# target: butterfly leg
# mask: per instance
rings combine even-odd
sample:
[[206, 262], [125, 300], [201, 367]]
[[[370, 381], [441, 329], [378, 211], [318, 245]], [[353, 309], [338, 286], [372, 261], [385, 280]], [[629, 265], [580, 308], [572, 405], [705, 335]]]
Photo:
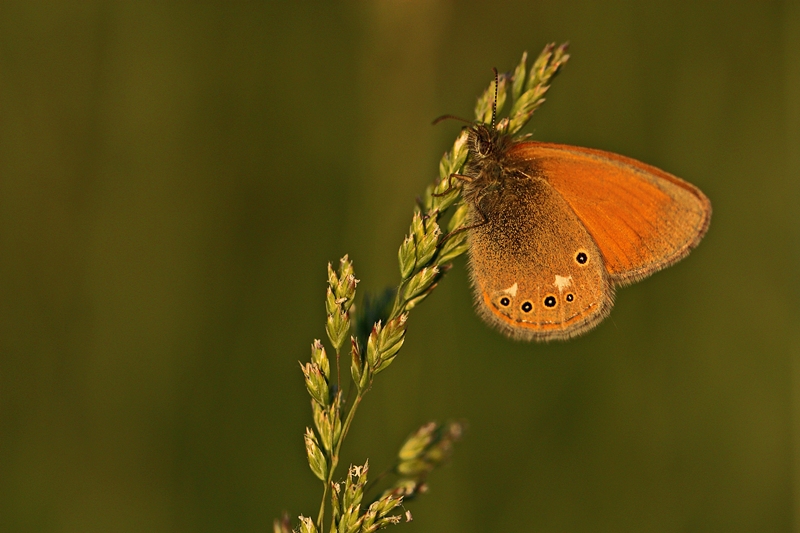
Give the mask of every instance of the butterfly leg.
[[432, 193], [432, 196], [437, 197], [441, 197], [449, 194], [452, 190], [456, 188], [452, 183], [452, 178], [469, 183], [473, 181], [473, 178], [465, 175], [457, 174], [453, 173], [448, 176], [448, 181], [447, 188], [443, 192], [439, 193]]
[[444, 242], [453, 236], [459, 233], [485, 225], [488, 221], [488, 219], [482, 210], [479, 204], [475, 204], [475, 208], [479, 216], [483, 219], [479, 222], [466, 226], [460, 227], [447, 234], [441, 239], [440, 244]]

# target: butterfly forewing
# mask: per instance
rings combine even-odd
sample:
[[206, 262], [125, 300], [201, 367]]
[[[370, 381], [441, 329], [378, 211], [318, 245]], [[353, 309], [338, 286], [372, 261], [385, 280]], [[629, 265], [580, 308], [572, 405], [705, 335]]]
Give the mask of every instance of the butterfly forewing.
[[636, 281], [681, 259], [698, 244], [708, 228], [711, 212], [710, 202], [699, 189], [668, 173], [630, 158], [603, 151], [550, 143], [522, 142], [514, 145], [508, 152], [508, 157], [518, 161], [528, 161], [532, 171], [545, 178], [567, 203], [594, 240], [601, 252], [611, 281], [620, 284]]

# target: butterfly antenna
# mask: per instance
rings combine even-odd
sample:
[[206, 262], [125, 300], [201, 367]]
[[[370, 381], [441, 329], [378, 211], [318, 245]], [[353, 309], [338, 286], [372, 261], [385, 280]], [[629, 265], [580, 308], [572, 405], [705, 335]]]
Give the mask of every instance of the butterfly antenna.
[[495, 76], [495, 92], [494, 99], [492, 103], [492, 120], [491, 125], [493, 130], [495, 128], [496, 114], [497, 100], [498, 96], [499, 76], [497, 69], [494, 66], [492, 69]]
[[454, 115], [446, 114], [448, 115], [443, 115], [435, 119], [432, 123], [432, 125], [436, 125], [444, 120], [451, 119], [463, 122], [470, 125], [473, 123], [466, 119]]

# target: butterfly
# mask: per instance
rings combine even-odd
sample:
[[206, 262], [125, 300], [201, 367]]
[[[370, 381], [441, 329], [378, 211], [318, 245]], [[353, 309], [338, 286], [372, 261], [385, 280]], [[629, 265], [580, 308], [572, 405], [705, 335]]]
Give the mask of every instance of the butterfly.
[[462, 196], [468, 207], [469, 266], [478, 315], [511, 338], [542, 341], [570, 338], [590, 330], [608, 315], [613, 305], [615, 289], [642, 279], [682, 259], [699, 243], [708, 229], [712, 210], [709, 199], [695, 186], [664, 171], [631, 158], [604, 151], [561, 144], [516, 139], [495, 126], [495, 107], [492, 103], [492, 124], [474, 123], [467, 130], [468, 157], [464, 172], [452, 175], [462, 182]]

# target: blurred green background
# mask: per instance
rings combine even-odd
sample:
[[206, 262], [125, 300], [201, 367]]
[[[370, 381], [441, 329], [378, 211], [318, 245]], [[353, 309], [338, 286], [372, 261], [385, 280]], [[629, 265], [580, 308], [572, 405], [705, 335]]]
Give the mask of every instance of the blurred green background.
[[301, 432], [312, 419], [297, 360], [307, 360], [312, 339], [323, 337], [326, 264], [349, 252], [364, 294], [398, 282], [396, 251], [407, 229], [415, 198], [436, 175], [438, 160], [458, 132], [459, 124], [429, 125], [441, 113], [470, 116], [476, 96], [491, 80], [491, 67], [511, 69], [524, 49], [535, 55], [549, 41], [571, 40], [571, 58], [528, 129], [536, 139], [611, 150], [657, 165], [696, 184], [711, 198], [715, 210], [709, 234], [698, 249], [680, 264], [619, 292], [614, 312], [599, 328], [572, 342], [543, 345], [511, 342], [483, 325], [474, 313], [463, 259], [411, 318], [405, 349], [365, 399], [345, 448], [344, 463], [369, 461], [377, 474], [412, 430], [430, 419], [465, 418], [471, 426], [450, 464], [432, 476], [430, 493], [408, 505], [415, 518], [403, 531], [538, 531], [545, 532], [800, 531], [800, 254], [800, 2], [589, 1], [435, 2], [393, 0], [381, 2], [1, 2], [0, 7], [0, 530], [12, 532], [266, 532], [282, 510], [316, 516], [321, 488], [306, 464]]

